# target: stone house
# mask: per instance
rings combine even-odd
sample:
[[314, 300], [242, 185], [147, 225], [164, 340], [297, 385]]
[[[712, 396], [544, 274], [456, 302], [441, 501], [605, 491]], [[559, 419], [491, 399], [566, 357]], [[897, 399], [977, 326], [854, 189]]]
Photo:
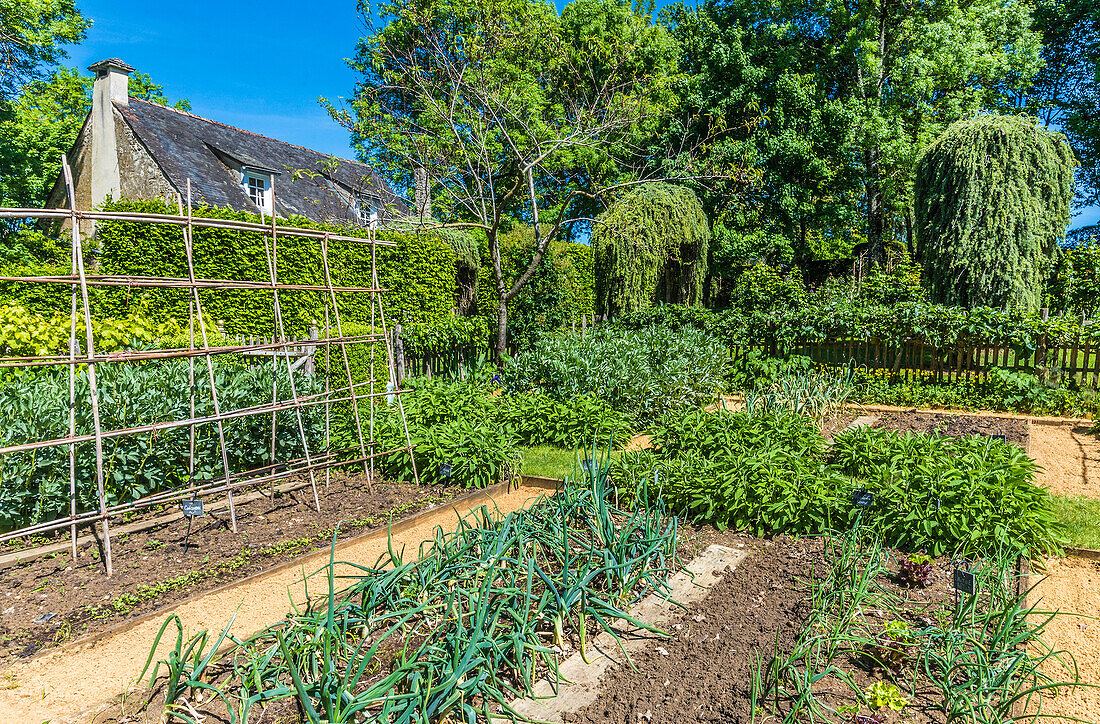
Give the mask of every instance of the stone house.
[[[89, 66], [95, 75], [92, 108], [68, 157], [73, 172], [77, 208], [91, 209], [110, 197], [136, 199], [166, 198], [172, 203], [185, 198], [190, 179], [192, 202], [279, 217], [299, 215], [318, 222], [376, 226], [412, 215], [412, 210], [370, 166], [354, 161], [344, 160], [129, 96], [128, 80], [133, 68], [119, 59], [107, 59]], [[69, 207], [64, 184], [60, 178], [48, 198], [50, 208]], [[422, 216], [429, 216], [426, 198], [418, 183], [418, 201]]]

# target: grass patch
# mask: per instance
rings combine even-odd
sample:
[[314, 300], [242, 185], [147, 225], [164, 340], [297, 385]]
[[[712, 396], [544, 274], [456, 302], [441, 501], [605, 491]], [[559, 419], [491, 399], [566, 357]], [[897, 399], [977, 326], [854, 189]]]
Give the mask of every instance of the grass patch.
[[1078, 496], [1067, 496], [1051, 495], [1051, 502], [1053, 510], [1059, 522], [1065, 526], [1065, 533], [1069, 545], [1080, 548], [1100, 549], [1100, 500]]
[[523, 464], [523, 473], [527, 475], [559, 479], [563, 478], [579, 469], [581, 453], [577, 450], [560, 448], [548, 446], [534, 446], [521, 449]]

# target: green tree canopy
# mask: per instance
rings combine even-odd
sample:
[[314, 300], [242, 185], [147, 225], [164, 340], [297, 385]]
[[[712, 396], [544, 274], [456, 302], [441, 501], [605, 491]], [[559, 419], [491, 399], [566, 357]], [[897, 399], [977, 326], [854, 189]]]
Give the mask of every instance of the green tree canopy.
[[706, 0], [696, 10], [674, 5], [663, 16], [684, 49], [682, 68], [691, 74], [686, 102], [699, 105], [699, 118], [721, 118], [730, 141], [718, 150], [729, 150], [735, 138], [750, 146], [761, 173], [757, 187], [731, 204], [728, 196], [707, 202], [728, 206], [714, 216], [738, 236], [733, 245], [756, 245], [762, 259], [805, 258], [845, 251], [858, 241], [869, 240], [875, 257], [884, 259], [887, 247], [910, 236], [913, 170], [919, 153], [951, 123], [981, 110], [1013, 107], [1039, 67], [1040, 35], [1033, 30], [1029, 5], [1008, 0], [933, 0], [917, 4], [896, 0]]
[[1042, 290], [1060, 239], [1064, 238], [1072, 201], [1075, 160], [1065, 137], [1042, 128], [1036, 119], [985, 114], [953, 124], [922, 156], [915, 175], [917, 249], [935, 301], [972, 307], [987, 306], [1034, 311], [1041, 304]]
[[22, 86], [50, 69], [66, 54], [63, 45], [81, 42], [92, 22], [82, 16], [72, 0], [0, 0], [0, 103], [15, 96]]
[[[481, 229], [486, 235], [497, 295], [496, 352], [502, 355], [506, 345], [508, 304], [538, 269], [550, 240], [569, 233], [574, 221], [590, 215], [591, 204], [609, 187], [633, 180], [638, 168], [651, 160], [643, 145], [676, 100], [670, 90], [678, 47], [665, 30], [621, 0], [576, 0], [558, 13], [552, 4], [538, 0], [394, 0], [378, 8], [383, 25], [361, 41], [353, 67], [361, 73], [352, 113], [330, 110], [352, 129], [360, 157], [407, 183], [414, 170], [423, 167], [433, 183], [433, 213], [444, 223]], [[503, 275], [498, 232], [514, 220], [529, 224], [536, 240], [528, 261], [513, 282]]]
[[708, 249], [711, 235], [707, 218], [695, 193], [686, 187], [663, 183], [647, 183], [631, 190], [616, 201], [596, 220], [591, 237], [595, 267], [596, 313], [612, 317], [642, 310], [658, 302], [693, 305], [700, 303], [707, 269]]

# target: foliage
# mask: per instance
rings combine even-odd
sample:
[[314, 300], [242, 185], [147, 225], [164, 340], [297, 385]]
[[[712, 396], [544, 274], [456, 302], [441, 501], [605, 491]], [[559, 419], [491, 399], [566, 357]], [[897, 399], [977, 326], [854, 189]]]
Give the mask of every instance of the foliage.
[[434, 321], [419, 323], [414, 322], [402, 328], [402, 336], [406, 354], [420, 356], [439, 355], [459, 351], [474, 352], [486, 350], [489, 344], [488, 330], [485, 319], [480, 317], [461, 317], [450, 315]]
[[1073, 314], [1083, 314], [1092, 319], [1100, 313], [1100, 239], [1091, 235], [1089, 238], [1073, 246], [1065, 248], [1055, 267], [1052, 280], [1047, 290], [1048, 303], [1052, 310]]
[[[0, 305], [0, 347], [8, 356], [27, 356], [68, 355], [72, 321], [70, 313], [56, 312], [49, 316], [30, 312], [24, 307]], [[92, 318], [93, 336], [96, 354], [143, 347], [159, 340], [169, 340], [184, 336], [187, 329], [172, 321], [158, 325], [139, 311], [126, 318]], [[79, 311], [77, 318], [77, 354], [87, 354], [84, 317]]]
[[925, 546], [933, 556], [961, 549], [978, 552], [997, 546], [1014, 546], [1033, 551], [1057, 550], [1060, 538], [1047, 491], [1035, 484], [1036, 465], [1018, 445], [975, 436], [956, 438], [922, 435], [903, 435], [891, 430], [859, 428], [838, 433], [831, 449], [831, 460], [838, 470], [860, 480], [875, 496], [873, 506], [866, 511], [865, 519], [891, 544], [910, 551]]
[[77, 43], [84, 39], [91, 22], [80, 13], [72, 0], [0, 0], [0, 94], [0, 103], [10, 99], [23, 84], [40, 76], [44, 69], [53, 66], [66, 54], [64, 45]]
[[[594, 293], [592, 246], [561, 240], [553, 240], [549, 244], [535, 272], [519, 292], [508, 301], [509, 343], [510, 348], [527, 348], [541, 334], [557, 331], [581, 315], [593, 315]], [[531, 226], [515, 223], [507, 232], [501, 231], [499, 235], [500, 256], [505, 284], [510, 287], [527, 268], [536, 244]], [[491, 316], [497, 308], [497, 290], [488, 243], [482, 245], [481, 273], [478, 278], [477, 309], [479, 314]]]
[[[494, 348], [498, 357], [506, 352], [508, 305], [536, 272], [551, 240], [571, 237], [574, 223], [607, 188], [644, 170], [651, 158], [643, 143], [677, 102], [669, 87], [678, 48], [665, 29], [652, 23], [648, 14], [616, 0], [583, 0], [567, 4], [559, 15], [553, 5], [530, 0], [416, 0], [384, 3], [378, 8], [379, 28], [369, 18], [370, 35], [360, 40], [353, 66], [361, 75], [352, 104], [354, 115], [329, 107], [334, 116], [352, 130], [360, 158], [406, 182], [416, 168], [425, 169], [433, 185], [433, 208], [442, 222], [463, 224], [484, 231], [494, 276], [497, 334]], [[499, 235], [514, 218], [531, 223], [536, 243], [514, 283], [504, 284]]]
[[500, 420], [516, 433], [522, 445], [549, 445], [564, 448], [583, 448], [596, 442], [602, 444], [610, 440], [617, 445], [624, 443], [629, 437], [632, 425], [627, 416], [593, 393], [584, 394], [565, 401], [560, 401], [541, 392], [507, 395], [500, 406]]
[[[1035, 552], [1057, 550], [1061, 542], [1047, 491], [1035, 485], [1035, 465], [1018, 446], [982, 438], [943, 438], [921, 435], [902, 436], [893, 431], [862, 428], [838, 433], [826, 457], [823, 439], [812, 421], [789, 412], [749, 413], [712, 413], [697, 411], [665, 417], [653, 437], [656, 450], [625, 454], [613, 464], [613, 479], [627, 495], [644, 481], [677, 511], [692, 519], [748, 530], [755, 535], [778, 533], [806, 535], [847, 528], [858, 520], [890, 545], [907, 550], [926, 548], [935, 556], [948, 552], [985, 550], [998, 545], [1014, 545]], [[852, 506], [852, 494], [859, 489], [874, 493], [871, 507]]]
[[917, 250], [922, 260], [934, 300], [970, 307], [985, 306], [1036, 311], [1041, 304], [1041, 288], [1068, 225], [1076, 161], [1064, 136], [1040, 128], [1034, 120], [1010, 116], [982, 115], [953, 124], [922, 155], [917, 168], [915, 208]]
[[[96, 366], [102, 430], [118, 430], [141, 425], [189, 419], [189, 364], [181, 359]], [[104, 440], [104, 478], [108, 506], [189, 484], [189, 426], [177, 426], [146, 433], [110, 437]], [[55, 519], [70, 512], [68, 448], [57, 446], [5, 455], [0, 472], [0, 527], [7, 529]], [[0, 387], [2, 445], [9, 446], [68, 437], [69, 398], [67, 369], [46, 368], [7, 373]], [[249, 367], [218, 359], [215, 364], [215, 381], [222, 413], [272, 403], [272, 372], [268, 365]], [[272, 464], [272, 415], [236, 417], [223, 423], [231, 474]], [[225, 474], [215, 424], [203, 424], [195, 427], [195, 482], [214, 481]], [[78, 512], [97, 509], [95, 450], [90, 441], [76, 445], [75, 456]], [[275, 461], [300, 458], [304, 453], [294, 410], [277, 412], [274, 454]], [[78, 403], [89, 398], [90, 391], [86, 369], [81, 365], [76, 373], [76, 435], [91, 435], [93, 430], [91, 405]], [[214, 413], [204, 364], [196, 364], [195, 387], [196, 417], [210, 416]], [[301, 411], [311, 452], [322, 449], [324, 420], [315, 406]], [[285, 367], [274, 372], [279, 400], [292, 398]], [[309, 378], [295, 378], [299, 395], [312, 394]]]
[[[857, 704], [836, 708], [836, 713], [852, 715], [849, 724], [877, 724], [898, 718], [888, 710], [900, 711], [906, 707], [940, 710], [944, 720], [1002, 724], [1026, 710], [1030, 719], [1050, 717], [1041, 709], [1051, 690], [1079, 683], [1077, 667], [1070, 652], [1055, 649], [1043, 636], [1055, 614], [1024, 604], [1034, 592], [1021, 587], [1016, 568], [1021, 550], [997, 545], [981, 553], [976, 569], [975, 593], [956, 600], [949, 596], [931, 605], [927, 599], [900, 594], [881, 583], [889, 556], [879, 539], [859, 526], [838, 536], [827, 538], [824, 546], [832, 568], [823, 575], [809, 575], [807, 598], [812, 608], [790, 653], [780, 652], [766, 665], [759, 663], [754, 678], [759, 698], [800, 719], [829, 720], [839, 688], [880, 712], [874, 716], [861, 716]], [[847, 666], [859, 659], [851, 655], [880, 646], [888, 645], [890, 661], [902, 669], [864, 688], [865, 675], [854, 675]]]
[[730, 292], [730, 305], [744, 312], [768, 311], [779, 308], [800, 307], [805, 304], [806, 295], [799, 270], [795, 268], [784, 274], [774, 267], [761, 263], [750, 267], [739, 275]]
[[864, 693], [870, 706], [875, 709], [888, 708], [895, 711], [900, 711], [907, 705], [908, 701], [901, 693], [897, 686], [883, 681], [879, 681], [870, 685]]
[[716, 311], [700, 309], [688, 310], [669, 305], [616, 319], [615, 327], [632, 330], [645, 329], [655, 326], [688, 324], [726, 342], [730, 347], [755, 346], [790, 348], [813, 342], [846, 342], [850, 340], [877, 340], [891, 346], [910, 340], [920, 340], [939, 348], [949, 367], [956, 349], [979, 346], [1004, 346], [1014, 349], [1019, 356], [1030, 356], [1039, 346], [1040, 340], [1045, 337], [1049, 346], [1072, 343], [1079, 338], [1083, 341], [1100, 339], [1100, 325], [1082, 325], [1080, 318], [1055, 315], [1044, 321], [1039, 315], [981, 307], [972, 309], [915, 301], [886, 306], [835, 295], [809, 296], [804, 306], [779, 306], [751, 312], [734, 309]]
[[583, 394], [593, 394], [605, 400], [615, 409], [627, 413], [636, 421], [654, 420], [665, 411], [712, 402], [724, 386], [724, 378], [729, 366], [727, 353], [719, 341], [705, 334], [689, 328], [678, 330], [656, 327], [635, 331], [598, 327], [587, 335], [542, 339], [529, 351], [518, 354], [501, 371], [502, 382], [509, 392], [540, 391], [560, 400], [570, 400]]
[[849, 376], [814, 372], [785, 374], [769, 385], [755, 387], [745, 392], [745, 409], [754, 412], [768, 412], [784, 410], [806, 417], [820, 424], [838, 413], [853, 395], [854, 389]]
[[[409, 323], [436, 321], [450, 316], [455, 294], [455, 256], [450, 244], [430, 232], [379, 231], [378, 239], [396, 242], [396, 247], [377, 247], [377, 269], [387, 321]], [[96, 228], [103, 247], [99, 259], [103, 272], [159, 276], [188, 277], [181, 228], [133, 222], [101, 222]], [[266, 261], [270, 253], [270, 237], [257, 233], [198, 227], [193, 232], [194, 266], [198, 278], [264, 281], [271, 278]], [[272, 297], [270, 291], [226, 290], [203, 297], [204, 312], [213, 318], [223, 320], [228, 333], [270, 335], [275, 331]], [[277, 241], [279, 283], [325, 285], [319, 240], [288, 236]], [[157, 318], [187, 319], [189, 294], [182, 290], [126, 290], [111, 293], [105, 305], [107, 311], [124, 314], [138, 304], [146, 304], [148, 313]], [[329, 263], [333, 285], [371, 287], [369, 245], [335, 240], [329, 242]], [[327, 298], [316, 291], [280, 291], [280, 306], [287, 335], [304, 335], [314, 323], [321, 327]], [[371, 297], [363, 293], [339, 293], [337, 297], [343, 323], [371, 323]], [[160, 200], [146, 201], [119, 201], [107, 205], [110, 210], [177, 214], [177, 209]], [[195, 216], [260, 221], [254, 214], [201, 206], [193, 211]], [[349, 236], [367, 236], [365, 229], [337, 229], [315, 224], [299, 216], [280, 221], [283, 225], [329, 229]]]
[[912, 553], [901, 560], [897, 576], [898, 580], [904, 587], [924, 589], [930, 584], [933, 571], [932, 559], [924, 554]]
[[621, 644], [616, 626], [651, 628], [625, 612], [646, 594], [667, 591], [666, 579], [675, 567], [677, 522], [657, 509], [620, 510], [613, 505], [604, 469], [591, 478], [567, 485], [556, 495], [502, 519], [481, 507], [451, 530], [440, 529], [418, 550], [406, 552], [393, 546], [373, 565], [364, 565], [352, 578], [337, 577], [335, 552], [321, 572], [321, 601], [293, 612], [286, 620], [233, 645], [224, 659], [230, 674], [227, 682], [203, 685], [211, 696], [229, 700], [230, 722], [247, 722], [251, 705], [288, 699], [308, 722], [391, 722], [486, 721], [515, 714], [509, 702], [530, 695], [540, 678], [562, 679], [558, 669], [567, 636], [578, 638], [582, 655], [590, 651], [586, 636], [593, 631], [607, 631]]
[[659, 302], [693, 305], [701, 301], [706, 272], [710, 237], [709, 222], [694, 192], [685, 187], [662, 183], [649, 183], [634, 188], [615, 201], [596, 221], [591, 236], [595, 267], [597, 313], [611, 317], [640, 310]]
[[[417, 468], [422, 481], [473, 487], [484, 487], [521, 472], [520, 445], [582, 449], [594, 443], [624, 442], [633, 427], [626, 416], [595, 395], [589, 394], [562, 401], [539, 392], [492, 396], [486, 386], [466, 381], [449, 382], [438, 379], [415, 378], [402, 397], [406, 418], [414, 445]], [[394, 450], [407, 446], [396, 405], [378, 407], [375, 412], [376, 433], [385, 449]], [[412, 469], [407, 453], [396, 452], [381, 459], [383, 471], [399, 479], [412, 480]], [[345, 414], [333, 435], [341, 447], [354, 448], [357, 444], [352, 421]]]
[[1053, 415], [1071, 417], [1096, 416], [1100, 411], [1100, 397], [1091, 389], [1078, 390], [1061, 383], [1054, 374], [1045, 382], [1035, 375], [1002, 369], [993, 369], [988, 380], [964, 379], [937, 383], [931, 374], [909, 375], [903, 379], [891, 380], [888, 369], [869, 372], [855, 370], [853, 400], [860, 403], [929, 408], [937, 407], [966, 410], [999, 410], [1041, 415]]
[[704, 200], [708, 212], [776, 260], [789, 253], [796, 259], [845, 257], [855, 244], [868, 243], [871, 257], [881, 261], [889, 249], [907, 242], [911, 228], [912, 178], [918, 155], [949, 124], [983, 110], [1014, 107], [1040, 65], [1040, 35], [1032, 29], [1030, 6], [1003, 0], [935, 1], [915, 5], [899, 0], [858, 0], [851, 2], [786, 0], [764, 3], [748, 0], [701, 3], [697, 9], [675, 4], [662, 16], [684, 48], [680, 68], [689, 75], [679, 91], [701, 134], [716, 125], [724, 132], [707, 151], [749, 160], [754, 174], [740, 194], [721, 184]]
[[1096, 111], [1100, 98], [1100, 80], [1096, 73], [1100, 57], [1100, 17], [1091, 0], [1041, 0], [1035, 4], [1033, 14], [1035, 27], [1043, 36], [1042, 56], [1045, 63], [1037, 75], [1028, 95], [1028, 108], [1045, 122], [1062, 127], [1082, 166], [1076, 177], [1079, 205], [1095, 204], [1100, 194], [1100, 128]]

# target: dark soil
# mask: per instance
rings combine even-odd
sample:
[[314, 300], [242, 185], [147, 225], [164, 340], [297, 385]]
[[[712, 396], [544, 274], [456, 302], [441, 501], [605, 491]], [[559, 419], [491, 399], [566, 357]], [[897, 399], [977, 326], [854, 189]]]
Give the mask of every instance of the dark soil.
[[1026, 419], [991, 417], [964, 416], [921, 412], [911, 410], [902, 412], [884, 412], [879, 414], [879, 419], [873, 427], [898, 430], [902, 432], [912, 432], [929, 433], [943, 436], [960, 437], [972, 435], [986, 436], [1003, 435], [1007, 441], [1018, 445], [1026, 450], [1028, 446], [1028, 428]]
[[[218, 586], [252, 575], [311, 551], [329, 547], [336, 525], [342, 540], [449, 499], [463, 490], [377, 481], [368, 493], [365, 476], [334, 471], [327, 489], [319, 482], [321, 513], [315, 509], [311, 487], [236, 505], [238, 533], [231, 530], [228, 512], [225, 508], [194, 519], [186, 553], [183, 546], [188, 524], [185, 518], [130, 534], [112, 535], [113, 577], [107, 579], [98, 542], [80, 546], [75, 564], [68, 550], [0, 571], [0, 659], [32, 656], [40, 650], [162, 608]], [[165, 510], [148, 512], [149, 517], [164, 516]]]
[[759, 653], [767, 659], [778, 648], [788, 650], [793, 646], [809, 610], [797, 580], [806, 578], [814, 568], [823, 573], [825, 563], [820, 539], [762, 541], [726, 533], [708, 542], [752, 548], [754, 552], [712, 589], [705, 599], [689, 608], [680, 621], [671, 626], [670, 638], [634, 658], [638, 673], [627, 667], [617, 667], [602, 678], [600, 700], [565, 720], [569, 722], [643, 724], [694, 722], [749, 722], [752, 673]]

